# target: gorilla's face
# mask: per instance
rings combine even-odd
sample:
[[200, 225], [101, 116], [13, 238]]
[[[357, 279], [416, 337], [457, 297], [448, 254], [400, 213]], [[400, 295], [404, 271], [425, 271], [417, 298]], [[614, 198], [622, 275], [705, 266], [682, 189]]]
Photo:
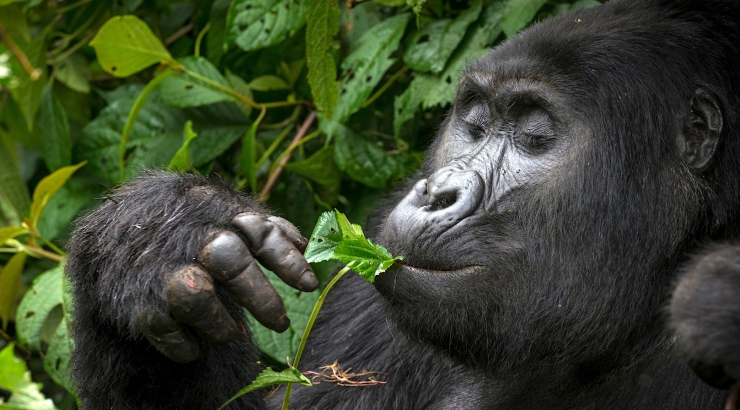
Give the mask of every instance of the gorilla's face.
[[[544, 361], [562, 359], [580, 345], [579, 359], [603, 362], [607, 351], [623, 351], [657, 327], [659, 307], [670, 284], [669, 270], [675, 268], [676, 255], [699, 212], [697, 186], [687, 167], [681, 165], [677, 146], [683, 127], [683, 103], [691, 96], [660, 100], [661, 72], [626, 73], [609, 56], [609, 46], [616, 53], [630, 41], [623, 32], [614, 34], [613, 45], [607, 31], [593, 29], [600, 24], [619, 27], [604, 5], [582, 18], [592, 25], [581, 29], [568, 17], [547, 21], [511, 40], [466, 70], [458, 85], [456, 101], [426, 159], [423, 175], [386, 218], [378, 240], [395, 254], [404, 256], [403, 264], [377, 277], [376, 287], [389, 303], [391, 313], [411, 335], [431, 342], [468, 361], [492, 365], [507, 357], [515, 360], [526, 357]], [[646, 115], [634, 102], [640, 100], [654, 105]], [[656, 87], [655, 95], [643, 87], [646, 83]], [[651, 59], [649, 49], [636, 58]]]

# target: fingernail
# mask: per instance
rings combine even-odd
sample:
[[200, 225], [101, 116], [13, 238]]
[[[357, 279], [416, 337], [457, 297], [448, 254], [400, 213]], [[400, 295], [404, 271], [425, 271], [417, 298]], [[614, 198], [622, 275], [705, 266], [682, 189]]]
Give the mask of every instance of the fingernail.
[[301, 290], [309, 292], [313, 291], [317, 288], [319, 284], [318, 280], [314, 274], [311, 270], [305, 270], [301, 275], [299, 280], [298, 285]]
[[290, 325], [290, 319], [285, 315], [283, 315], [279, 321], [275, 326], [275, 331], [279, 333], [282, 333], [288, 329]]

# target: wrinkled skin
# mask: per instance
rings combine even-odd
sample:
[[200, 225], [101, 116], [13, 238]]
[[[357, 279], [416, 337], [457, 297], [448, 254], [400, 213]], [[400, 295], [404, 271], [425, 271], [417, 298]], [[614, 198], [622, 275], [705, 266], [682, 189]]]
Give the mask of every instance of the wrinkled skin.
[[[294, 390], [292, 408], [401, 409], [720, 409], [740, 378], [740, 147], [737, 112], [740, 108], [740, 4], [718, 0], [614, 0], [603, 6], [548, 20], [518, 35], [468, 67], [459, 82], [456, 100], [427, 156], [421, 172], [397, 188], [369, 219], [367, 230], [374, 239], [405, 259], [369, 285], [356, 276], [343, 277], [329, 296], [313, 330], [301, 367], [305, 372], [338, 361], [343, 367], [381, 372], [386, 385], [352, 389], [328, 383]], [[216, 408], [260, 371], [241, 307], [248, 309], [261, 323], [279, 332], [289, 325], [281, 299], [256, 266], [257, 260], [298, 290], [313, 291], [319, 284], [301, 254], [306, 242], [291, 224], [214, 181], [192, 176], [152, 172], [121, 187], [106, 203], [80, 221], [70, 243], [67, 270], [75, 285], [75, 341], [73, 372], [85, 408], [187, 409]], [[231, 408], [256, 409], [279, 407], [281, 393], [264, 402], [263, 392], [254, 392], [234, 403]]]

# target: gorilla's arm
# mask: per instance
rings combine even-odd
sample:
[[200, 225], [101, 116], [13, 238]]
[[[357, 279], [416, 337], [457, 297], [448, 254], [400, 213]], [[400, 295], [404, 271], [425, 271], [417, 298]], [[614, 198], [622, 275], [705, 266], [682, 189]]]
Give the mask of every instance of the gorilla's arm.
[[[242, 307], [246, 307], [264, 325], [278, 331], [285, 330], [289, 324], [282, 301], [256, 264], [255, 259], [278, 274], [286, 283], [300, 290], [313, 291], [319, 284], [302, 255], [306, 241], [289, 222], [266, 214], [262, 206], [217, 182], [191, 175], [150, 172], [119, 188], [97, 209], [79, 221], [68, 246], [67, 272], [73, 283], [75, 353], [72, 358], [72, 373], [85, 409], [192, 409], [216, 408], [255, 377], [259, 370], [257, 350], [250, 337]], [[244, 396], [232, 408], [254, 409], [263, 407], [260, 393]]]
[[670, 306], [671, 321], [678, 337], [678, 352], [691, 366], [697, 374], [710, 384], [721, 389], [736, 388], [740, 377], [740, 353], [737, 348], [740, 337], [740, 244], [717, 244], [707, 249], [693, 260], [689, 267], [679, 279]]

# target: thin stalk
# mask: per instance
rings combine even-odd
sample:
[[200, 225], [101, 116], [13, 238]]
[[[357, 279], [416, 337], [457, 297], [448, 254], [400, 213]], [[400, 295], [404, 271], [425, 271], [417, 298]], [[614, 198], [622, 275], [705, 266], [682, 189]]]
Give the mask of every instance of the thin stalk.
[[[350, 266], [345, 266], [327, 285], [321, 294], [312, 311], [303, 333], [292, 367], [297, 368], [299, 364], [301, 356], [306, 344], [308, 336], [330, 289], [334, 286], [341, 277], [350, 270]], [[289, 406], [292, 383], [288, 383], [286, 389], [284, 400], [282, 404], [282, 410], [287, 410]]]
[[190, 23], [180, 29], [165, 40], [165, 46], [168, 46], [167, 47], [171, 45], [179, 39], [190, 32], [194, 27], [193, 23]]
[[200, 56], [201, 43], [206, 33], [209, 31], [210, 27], [210, 22], [208, 22], [199, 33], [197, 36], [194, 48], [194, 55], [196, 58]]
[[274, 142], [270, 146], [263, 155], [257, 162], [255, 166], [256, 169], [259, 169], [264, 162], [269, 158], [288, 134], [293, 127], [293, 125], [289, 125], [282, 131]]
[[311, 111], [305, 120], [288, 148], [279, 158], [269, 176], [268, 180], [260, 194], [258, 199], [263, 202], [267, 197], [270, 191], [276, 182], [282, 170], [282, 167], [286, 164], [295, 148], [301, 145], [299, 143], [307, 133], [308, 129], [316, 118], [316, 111]]
[[120, 182], [124, 182], [125, 178], [124, 165], [126, 145], [135, 122], [148, 97], [155, 88], [166, 78], [177, 73], [175, 70], [166, 70], [153, 78], [145, 87], [137, 98], [132, 107], [122, 132], [122, 136], [119, 151], [119, 176]]
[[404, 67], [395, 73], [379, 90], [361, 105], [361, 108], [365, 108], [371, 104], [385, 92], [390, 86], [408, 70], [408, 66], [404, 66]]
[[0, 36], [3, 42], [6, 46], [15, 56], [23, 68], [27, 73], [30, 77], [32, 81], [36, 81], [41, 75], [43, 71], [39, 68], [34, 68], [33, 66], [24, 53], [7, 34], [5, 28], [0, 23]]

